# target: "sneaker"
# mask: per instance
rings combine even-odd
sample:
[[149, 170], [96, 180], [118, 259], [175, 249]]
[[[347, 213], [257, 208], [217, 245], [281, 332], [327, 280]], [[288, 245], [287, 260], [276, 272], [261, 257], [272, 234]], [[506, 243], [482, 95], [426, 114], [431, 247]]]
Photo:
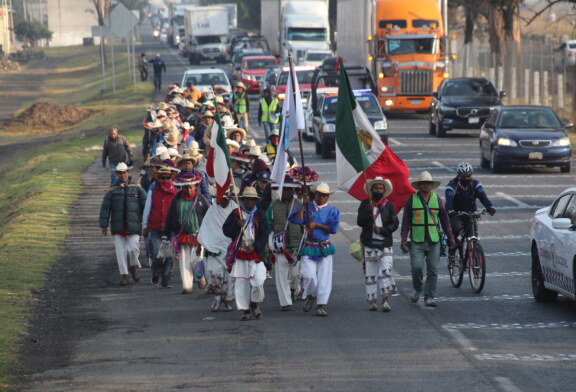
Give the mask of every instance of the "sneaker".
[[426, 298], [424, 302], [425, 306], [430, 307], [437, 307], [437, 303], [434, 298]]
[[218, 312], [222, 303], [221, 302], [220, 300], [216, 299], [214, 299], [212, 304], [211, 307], [211, 311], [214, 312]]
[[377, 309], [377, 305], [375, 301], [371, 301], [373, 302], [370, 302], [369, 306], [369, 310], [372, 311], [376, 311]]
[[391, 307], [386, 299], [384, 302], [383, 300], [382, 307], [382, 311], [385, 312], [389, 312], [391, 311]]
[[226, 302], [224, 302], [224, 311], [227, 312], [231, 311], [233, 310], [233, 306], [232, 303]]
[[174, 286], [170, 283], [166, 283], [168, 284], [162, 284], [162, 287], [168, 289], [174, 288], [172, 287]]
[[292, 307], [292, 305], [285, 305], [287, 306], [282, 306], [281, 309], [281, 311], [291, 311]]
[[414, 290], [413, 291], [410, 298], [412, 302], [413, 303], [417, 303], [420, 297], [420, 293], [418, 291]]
[[315, 300], [314, 297], [310, 296], [308, 296], [305, 301], [303, 309], [304, 312], [309, 312], [312, 308], [314, 304]]
[[324, 306], [318, 306], [316, 310], [316, 315], [319, 316], [323, 317], [327, 316], [327, 312], [326, 311], [323, 307]]
[[255, 308], [254, 310], [253, 308], [253, 314], [255, 319], [258, 320], [262, 318], [262, 313], [260, 309], [259, 308]]
[[250, 314], [249, 310], [246, 314], [246, 311], [242, 314], [241, 321], [246, 321], [250, 320]]
[[151, 283], [154, 285], [158, 285], [160, 280], [160, 277], [156, 276], [153, 276], [151, 279]]
[[129, 279], [127, 273], [126, 275], [122, 275], [122, 280], [121, 278], [120, 284], [121, 286], [125, 286], [129, 285]]
[[129, 271], [134, 281], [137, 282], [140, 280], [137, 269], [137, 266], [131, 266], [129, 269]]

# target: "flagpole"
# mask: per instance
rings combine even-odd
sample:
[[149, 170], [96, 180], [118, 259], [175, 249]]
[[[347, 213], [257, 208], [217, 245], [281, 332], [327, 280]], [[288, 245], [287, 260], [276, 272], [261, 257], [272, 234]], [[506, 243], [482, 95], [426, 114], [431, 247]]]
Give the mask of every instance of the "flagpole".
[[[302, 135], [301, 129], [298, 129], [298, 136], [300, 153], [302, 165], [303, 192], [304, 200], [307, 201], [308, 199], [308, 193], [306, 179], [305, 164], [303, 148]], [[292, 91], [292, 101], [296, 111], [296, 93], [295, 76], [293, 68], [293, 61], [292, 54], [293, 53], [289, 52], [288, 59], [290, 71], [290, 76]], [[310, 231], [309, 212], [309, 208], [306, 202], [305, 204], [304, 213], [304, 218], [306, 222], [306, 228], [312, 238], [314, 238], [311, 229]]]

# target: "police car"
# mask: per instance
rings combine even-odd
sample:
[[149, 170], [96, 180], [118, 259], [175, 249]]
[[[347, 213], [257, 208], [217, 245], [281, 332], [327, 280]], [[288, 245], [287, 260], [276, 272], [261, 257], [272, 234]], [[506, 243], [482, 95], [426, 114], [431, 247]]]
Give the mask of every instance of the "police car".
[[575, 274], [576, 268], [576, 230], [576, 186], [562, 192], [558, 198], [548, 207], [538, 210], [535, 214], [531, 227], [532, 282], [532, 288], [535, 299], [540, 302], [550, 302], [555, 300], [559, 293], [576, 300]]

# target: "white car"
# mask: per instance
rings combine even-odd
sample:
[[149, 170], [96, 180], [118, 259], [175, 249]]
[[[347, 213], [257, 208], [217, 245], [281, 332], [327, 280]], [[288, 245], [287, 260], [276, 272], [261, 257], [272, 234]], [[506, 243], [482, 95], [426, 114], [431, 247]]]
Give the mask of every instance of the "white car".
[[188, 83], [192, 83], [199, 91], [203, 91], [205, 89], [210, 89], [214, 85], [220, 86], [226, 89], [230, 93], [221, 95], [232, 95], [232, 87], [226, 74], [223, 70], [216, 68], [206, 68], [204, 69], [192, 69], [185, 71], [182, 80], [181, 88], [186, 88]]
[[538, 210], [535, 214], [531, 227], [532, 282], [532, 288], [535, 299], [540, 302], [549, 302], [554, 301], [559, 293], [572, 299], [576, 299], [575, 271], [576, 257], [576, 233], [575, 229], [576, 215], [576, 186], [562, 192], [558, 198], [548, 207]]

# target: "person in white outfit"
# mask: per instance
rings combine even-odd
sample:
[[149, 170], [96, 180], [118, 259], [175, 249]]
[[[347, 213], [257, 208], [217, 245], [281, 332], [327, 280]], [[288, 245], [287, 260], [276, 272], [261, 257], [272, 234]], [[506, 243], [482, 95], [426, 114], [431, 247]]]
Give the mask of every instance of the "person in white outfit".
[[224, 310], [229, 312], [233, 309], [232, 304], [234, 301], [234, 282], [227, 270], [226, 261], [227, 248], [231, 241], [231, 239], [225, 236], [222, 230], [222, 227], [227, 218], [233, 210], [237, 209], [237, 204], [231, 199], [233, 196], [229, 190], [223, 197], [220, 204], [213, 204], [208, 210], [205, 216], [198, 235], [198, 239], [200, 243], [204, 248], [204, 253], [206, 262], [205, 271], [208, 287], [208, 291], [214, 295], [214, 299], [211, 306], [211, 310], [217, 312], [223, 304]]
[[176, 247], [175, 251], [176, 255], [175, 259], [179, 262], [181, 279], [183, 288], [182, 293], [187, 294], [191, 293], [193, 289], [194, 275], [194, 269], [201, 254], [201, 247], [198, 241], [198, 234], [205, 215], [209, 207], [209, 202], [197, 191], [196, 187], [202, 180], [201, 174], [192, 172], [181, 172], [179, 176], [174, 180], [174, 185], [181, 186], [181, 191], [176, 194], [170, 206], [165, 222], [162, 240], [165, 245], [172, 233]]
[[366, 294], [370, 312], [378, 309], [377, 300], [379, 288], [382, 296], [381, 305], [382, 311], [387, 312], [392, 311], [388, 300], [390, 296], [397, 293], [396, 284], [392, 276], [393, 260], [393, 253], [392, 246], [393, 242], [392, 233], [398, 229], [399, 221], [393, 203], [385, 200], [393, 191], [392, 183], [387, 179], [378, 176], [374, 179], [369, 179], [366, 184], [366, 191], [368, 198], [362, 201], [358, 209], [357, 224], [362, 228], [360, 240], [364, 247], [363, 264], [365, 276]]
[[225, 235], [232, 239], [232, 257], [227, 260], [228, 269], [231, 273], [231, 277], [235, 279], [235, 298], [238, 309], [243, 312], [241, 320], [246, 321], [250, 319], [251, 310], [255, 319], [260, 319], [262, 315], [259, 305], [264, 299], [264, 283], [266, 279], [266, 268], [264, 264], [265, 256], [265, 249], [269, 232], [265, 212], [258, 209], [257, 204], [259, 197], [254, 187], [245, 187], [239, 198], [241, 202], [241, 208], [232, 211], [226, 220], [222, 228]]

